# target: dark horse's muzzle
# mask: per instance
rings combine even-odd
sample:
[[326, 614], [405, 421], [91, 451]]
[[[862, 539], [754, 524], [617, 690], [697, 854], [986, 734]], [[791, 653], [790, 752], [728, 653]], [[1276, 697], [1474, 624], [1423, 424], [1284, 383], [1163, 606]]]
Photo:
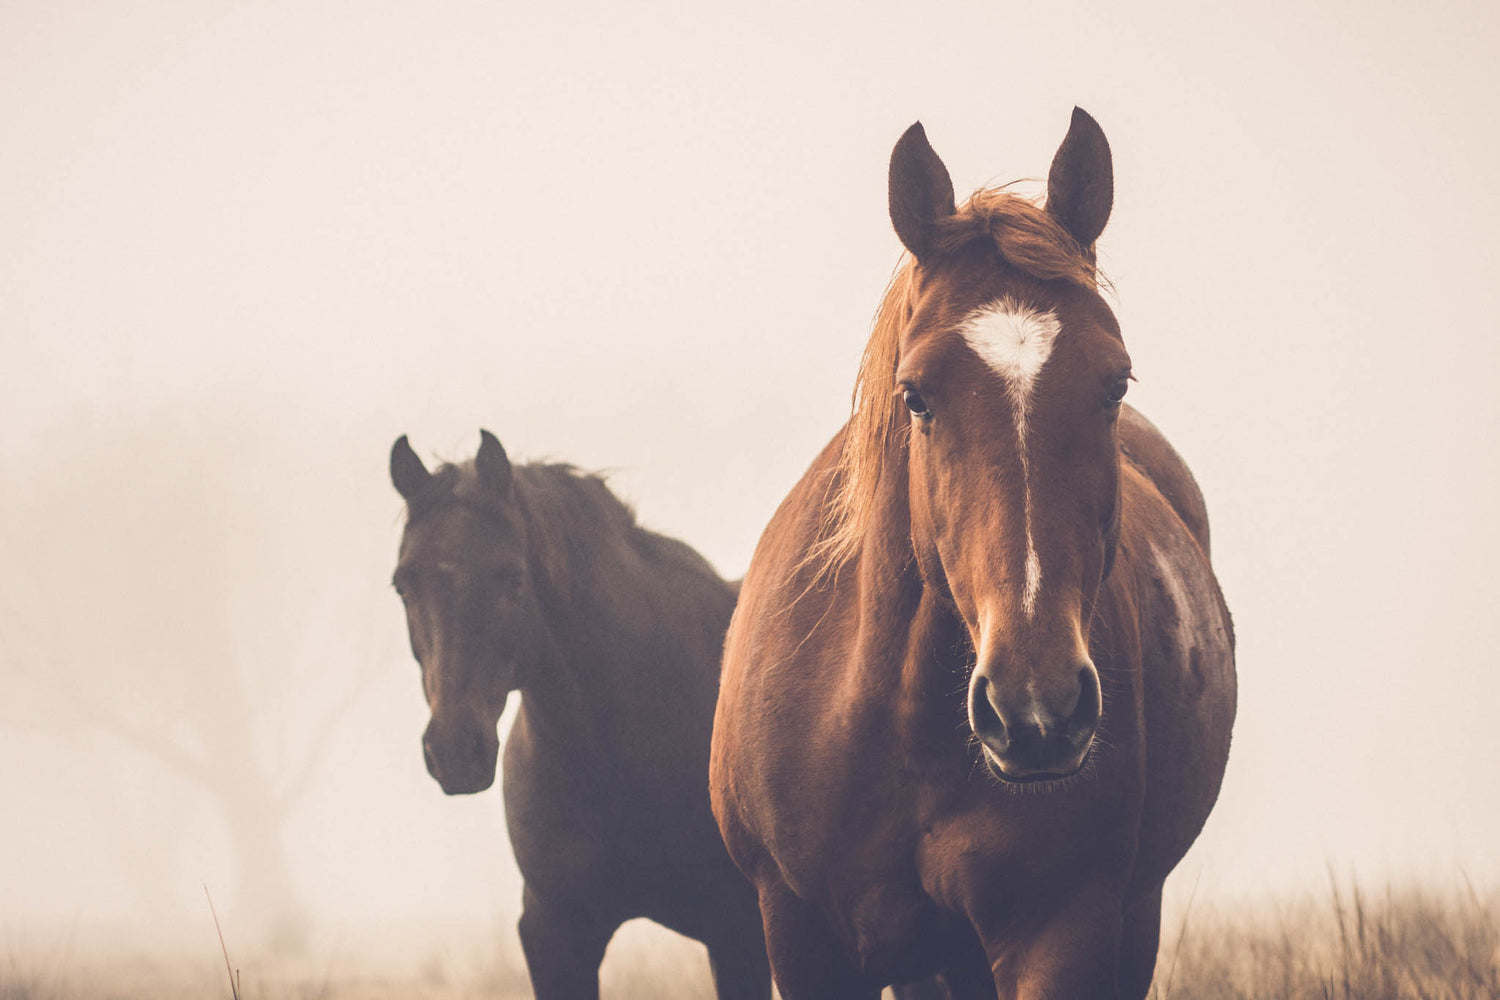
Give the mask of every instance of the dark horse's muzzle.
[[439, 725], [435, 718], [429, 724], [423, 736], [424, 757], [429, 772], [447, 795], [478, 793], [488, 788], [494, 783], [499, 741], [494, 725], [483, 727], [471, 725]]
[[981, 670], [976, 670], [971, 681], [969, 697], [970, 723], [982, 743], [990, 768], [1003, 780], [1020, 782], [1037, 781], [1066, 777], [1081, 768], [1088, 754], [1101, 717], [1101, 693], [1097, 672], [1091, 662], [1079, 663], [1073, 676], [1042, 688], [1032, 682], [1019, 691], [1005, 693]]

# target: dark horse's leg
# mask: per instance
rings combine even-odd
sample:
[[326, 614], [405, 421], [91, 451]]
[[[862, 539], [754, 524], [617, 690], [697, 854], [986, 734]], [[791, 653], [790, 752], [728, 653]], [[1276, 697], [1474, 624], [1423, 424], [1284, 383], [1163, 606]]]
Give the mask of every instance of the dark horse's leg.
[[988, 968], [982, 967], [946, 971], [941, 978], [951, 1000], [997, 1000], [996, 986], [993, 977]]
[[771, 996], [771, 974], [761, 931], [758, 924], [732, 940], [727, 938], [708, 945], [710, 962], [718, 1000], [768, 1000]]
[[1161, 887], [1136, 901], [1125, 913], [1122, 934], [1118, 980], [1121, 1000], [1144, 1000], [1150, 989], [1157, 958], [1161, 915]]
[[942, 981], [936, 978], [915, 982], [892, 987], [891, 991], [896, 1000], [950, 1000], [950, 993]]
[[768, 954], [775, 981], [783, 1000], [878, 1000], [881, 990], [858, 973], [849, 962], [841, 945], [816, 913], [787, 889], [779, 886], [774, 889], [762, 888], [760, 900]]
[[520, 937], [536, 1000], [599, 1000], [598, 970], [608, 942], [617, 926], [604, 926], [584, 908], [541, 898], [528, 885], [523, 891], [523, 909], [519, 924]]

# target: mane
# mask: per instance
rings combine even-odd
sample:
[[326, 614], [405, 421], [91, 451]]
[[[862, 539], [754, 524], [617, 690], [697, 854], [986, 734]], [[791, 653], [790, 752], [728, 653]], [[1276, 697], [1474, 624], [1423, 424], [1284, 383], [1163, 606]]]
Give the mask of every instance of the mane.
[[[900, 337], [913, 312], [917, 288], [915, 259], [903, 255], [880, 303], [859, 367], [841, 451], [833, 470], [821, 534], [809, 553], [819, 575], [837, 570], [858, 554], [876, 508], [879, 485], [884, 473], [891, 439], [908, 428], [895, 388]], [[978, 190], [952, 215], [939, 221], [933, 248], [942, 255], [952, 254], [977, 243], [990, 243], [1008, 265], [1041, 280], [1061, 280], [1095, 290], [1101, 281], [1091, 248], [1083, 248], [1042, 206], [1001, 186]]]
[[517, 498], [524, 510], [530, 532], [554, 538], [567, 537], [591, 549], [607, 537], [630, 536], [640, 529], [634, 509], [610, 490], [604, 474], [580, 469], [570, 464], [538, 462], [514, 467]]
[[[651, 560], [670, 563], [720, 579], [713, 567], [696, 550], [681, 541], [655, 533], [639, 524], [634, 509], [611, 490], [603, 473], [582, 470], [569, 463], [536, 462], [512, 466], [516, 501], [510, 515], [520, 514], [526, 525], [534, 554], [541, 557], [550, 576], [561, 577], [568, 563], [580, 565], [603, 556], [613, 546], [624, 546]], [[408, 521], [414, 521], [440, 506], [458, 504], [492, 516], [506, 516], [508, 505], [485, 493], [475, 472], [473, 458], [465, 461], [444, 463], [433, 470], [430, 484], [420, 497], [408, 504]]]

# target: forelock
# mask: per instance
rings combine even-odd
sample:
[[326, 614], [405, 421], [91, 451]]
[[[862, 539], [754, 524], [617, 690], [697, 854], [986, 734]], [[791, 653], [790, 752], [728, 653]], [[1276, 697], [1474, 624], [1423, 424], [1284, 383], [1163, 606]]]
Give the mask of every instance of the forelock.
[[[877, 502], [877, 494], [891, 437], [901, 432], [904, 409], [895, 392], [900, 337], [916, 304], [916, 261], [905, 256], [895, 272], [880, 305], [861, 363], [842, 449], [837, 464], [821, 537], [809, 554], [821, 573], [832, 571], [854, 556], [862, 543]], [[1092, 251], [1082, 247], [1044, 207], [1002, 186], [978, 190], [953, 215], [938, 221], [934, 247], [940, 257], [955, 254], [975, 244], [989, 242], [1007, 265], [1042, 281], [1062, 280], [1093, 291], [1102, 283]]]

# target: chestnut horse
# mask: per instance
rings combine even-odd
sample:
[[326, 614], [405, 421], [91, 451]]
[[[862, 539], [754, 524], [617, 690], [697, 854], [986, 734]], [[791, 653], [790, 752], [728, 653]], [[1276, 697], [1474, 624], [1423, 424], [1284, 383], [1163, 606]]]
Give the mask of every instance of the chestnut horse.
[[770, 980], [754, 892], [729, 860], [710, 812], [706, 787], [710, 731], [723, 638], [737, 592], [685, 543], [644, 530], [599, 478], [547, 463], [512, 467], [498, 439], [484, 431], [474, 460], [429, 472], [403, 435], [392, 448], [389, 472], [409, 512], [393, 582], [405, 604], [410, 639], [432, 715], [422, 741], [428, 769], [447, 794], [478, 793], [493, 784], [498, 748], [497, 723], [511, 690], [521, 691], [521, 704], [505, 748], [504, 793], [508, 829], [524, 885], [520, 938], [537, 1000], [573, 1000], [598, 996], [598, 967], [614, 930], [627, 919], [644, 916], [707, 945], [720, 998], [768, 1000]]
[[1122, 403], [1132, 370], [1116, 321], [1099, 292], [1094, 247], [1113, 203], [1111, 154], [1098, 124], [1078, 109], [1050, 170], [1045, 207], [1002, 189], [981, 190], [958, 209], [949, 177], [918, 123], [896, 144], [890, 166], [890, 218], [910, 256], [892, 280], [864, 355], [851, 418], [781, 505], [756, 549], [727, 638], [710, 767], [711, 800], [731, 855], [757, 888], [774, 978], [785, 1000], [873, 999], [881, 986], [939, 974], [952, 996], [1138, 1000], [1148, 993], [1157, 951], [1162, 883], [1200, 831], [1217, 796], [1228, 754], [1236, 695], [1230, 618], [1209, 564], [1206, 514], [1190, 472], [1156, 429]]

